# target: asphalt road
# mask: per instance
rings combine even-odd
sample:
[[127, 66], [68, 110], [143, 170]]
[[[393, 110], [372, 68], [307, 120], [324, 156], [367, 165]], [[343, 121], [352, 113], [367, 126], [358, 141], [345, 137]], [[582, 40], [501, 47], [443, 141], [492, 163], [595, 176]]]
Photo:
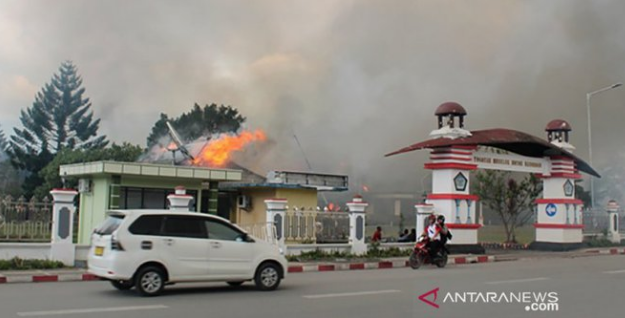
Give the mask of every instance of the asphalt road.
[[[161, 297], [141, 298], [132, 291], [122, 292], [115, 290], [106, 281], [29, 284], [0, 284], [0, 318], [23, 317], [151, 317], [178, 317], [182, 318], [203, 317], [219, 318], [234, 317], [360, 317], [390, 318], [396, 317], [625, 317], [625, 255], [574, 258], [570, 259], [546, 259], [453, 266], [442, 269], [427, 267], [415, 271], [408, 268], [381, 270], [303, 273], [289, 275], [279, 290], [272, 292], [257, 292], [250, 283], [234, 289], [224, 284], [182, 284], [169, 287]], [[532, 302], [484, 303], [480, 298], [478, 303], [453, 303], [447, 297], [459, 294], [469, 300], [471, 292], [489, 292], [496, 296], [536, 292], [556, 292], [558, 311], [525, 311]], [[435, 308], [419, 300], [419, 295], [439, 287]], [[433, 300], [433, 295], [428, 295], [427, 300]]]

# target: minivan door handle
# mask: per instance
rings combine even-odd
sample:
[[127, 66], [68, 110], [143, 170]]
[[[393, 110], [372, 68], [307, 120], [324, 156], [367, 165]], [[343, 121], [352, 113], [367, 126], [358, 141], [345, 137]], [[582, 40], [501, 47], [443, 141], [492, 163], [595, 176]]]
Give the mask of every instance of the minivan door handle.
[[174, 241], [173, 239], [163, 239], [166, 245], [170, 246], [173, 245]]
[[151, 250], [153, 245], [151, 241], [142, 241], [141, 244], [141, 248], [145, 250]]
[[221, 246], [222, 246], [220, 242], [211, 242], [211, 247], [216, 248], [221, 248]]

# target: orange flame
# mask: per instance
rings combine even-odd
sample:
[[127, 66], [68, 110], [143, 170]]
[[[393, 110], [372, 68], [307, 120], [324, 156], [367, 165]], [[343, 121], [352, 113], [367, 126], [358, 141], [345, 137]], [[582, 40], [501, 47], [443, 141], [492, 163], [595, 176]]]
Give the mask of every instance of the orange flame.
[[200, 165], [218, 167], [224, 166], [230, 159], [233, 152], [240, 151], [248, 144], [255, 141], [266, 141], [266, 136], [264, 132], [260, 130], [252, 131], [244, 131], [237, 135], [223, 135], [217, 139], [210, 141], [202, 150], [193, 163], [196, 165]]
[[168, 150], [174, 150], [178, 148], [178, 147], [173, 141], [171, 142], [170, 142], [168, 146], [165, 148]]

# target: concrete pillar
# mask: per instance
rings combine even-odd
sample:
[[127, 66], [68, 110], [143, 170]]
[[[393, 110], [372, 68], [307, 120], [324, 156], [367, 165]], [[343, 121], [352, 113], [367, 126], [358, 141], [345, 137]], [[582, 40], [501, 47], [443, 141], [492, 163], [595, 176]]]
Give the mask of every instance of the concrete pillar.
[[535, 225], [536, 231], [536, 239], [529, 247], [533, 249], [548, 250], [569, 250], [581, 247], [583, 237], [582, 233], [583, 223], [579, 216], [583, 207], [583, 202], [575, 197], [575, 180], [582, 179], [575, 168], [573, 159], [562, 156], [551, 156], [550, 161], [550, 175], [540, 175], [543, 179], [543, 198], [536, 200], [537, 208], [537, 216]]
[[74, 266], [75, 258], [75, 247], [73, 243], [73, 221], [76, 208], [74, 204], [74, 199], [78, 192], [72, 189], [55, 189], [49, 192], [53, 198], [52, 234], [51, 240], [50, 259], [63, 262], [66, 266]]
[[279, 247], [285, 251], [286, 248], [284, 232], [284, 228], [287, 200], [283, 199], [273, 198], [264, 201], [266, 205], [266, 222], [268, 237], [272, 236], [274, 225], [275, 229], [276, 237]]
[[190, 195], [186, 195], [186, 190], [183, 186], [179, 186], [175, 188], [175, 193], [167, 196], [167, 198], [169, 201], [170, 205], [169, 209], [177, 211], [190, 211], [189, 207], [190, 201], [194, 198]]
[[470, 172], [477, 169], [477, 165], [473, 160], [473, 156], [476, 146], [466, 146], [456, 145], [448, 147], [433, 149], [430, 153], [430, 162], [425, 164], [424, 168], [432, 171], [432, 193], [427, 196], [427, 203], [432, 204], [436, 213], [445, 217], [447, 226], [453, 234], [453, 239], [448, 242], [451, 253], [461, 253], [484, 254], [484, 248], [478, 244], [478, 231], [481, 225], [475, 215], [478, 196], [470, 194]]
[[219, 188], [218, 190], [219, 183], [215, 181], [210, 181], [209, 184], [209, 188], [208, 211], [210, 214], [217, 215], [218, 213], [218, 208]]
[[416, 215], [416, 230], [417, 238], [424, 232], [426, 227], [425, 222], [429, 216], [435, 213], [434, 209], [434, 205], [430, 204], [422, 203], [424, 204], [419, 204], [415, 205]]
[[366, 217], [365, 212], [369, 204], [363, 201], [362, 195], [355, 195], [352, 201], [347, 203], [350, 217], [350, 233], [349, 242], [351, 245], [351, 253], [358, 255], [367, 253], [367, 246], [365, 242]]
[[619, 208], [620, 208], [616, 201], [612, 200], [608, 202], [607, 211], [609, 217], [609, 221], [608, 238], [611, 242], [616, 243], [621, 243], [621, 238], [619, 232], [619, 228], [620, 226], [618, 216]]
[[[536, 200], [537, 208], [537, 215], [535, 224], [536, 232], [535, 241], [530, 245], [530, 249], [555, 250], [569, 250], [581, 247], [583, 239], [583, 223], [581, 217], [581, 211], [583, 207], [583, 202], [575, 197], [575, 182], [583, 177], [577, 171], [575, 160], [571, 157], [563, 155], [553, 155], [549, 157], [548, 173], [537, 175], [543, 179], [543, 198]], [[546, 128], [549, 142], [569, 152], [575, 150], [574, 146], [569, 143], [569, 134], [571, 127], [566, 121], [557, 119], [549, 122]]]

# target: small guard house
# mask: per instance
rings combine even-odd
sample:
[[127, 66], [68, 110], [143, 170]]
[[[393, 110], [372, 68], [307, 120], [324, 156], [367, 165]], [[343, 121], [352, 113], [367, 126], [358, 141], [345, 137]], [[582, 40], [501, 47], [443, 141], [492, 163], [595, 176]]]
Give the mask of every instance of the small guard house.
[[185, 187], [187, 195], [191, 195], [190, 210], [205, 213], [218, 214], [219, 182], [230, 181], [240, 181], [242, 177], [242, 171], [233, 169], [220, 169], [190, 166], [178, 166], [154, 164], [105, 161], [92, 162], [66, 165], [60, 166], [60, 177], [65, 178], [78, 178], [80, 195], [78, 240], [78, 244], [88, 244], [93, 229], [104, 220], [105, 212], [110, 209], [164, 209], [168, 207], [167, 195], [174, 193], [174, 189], [178, 186]]

